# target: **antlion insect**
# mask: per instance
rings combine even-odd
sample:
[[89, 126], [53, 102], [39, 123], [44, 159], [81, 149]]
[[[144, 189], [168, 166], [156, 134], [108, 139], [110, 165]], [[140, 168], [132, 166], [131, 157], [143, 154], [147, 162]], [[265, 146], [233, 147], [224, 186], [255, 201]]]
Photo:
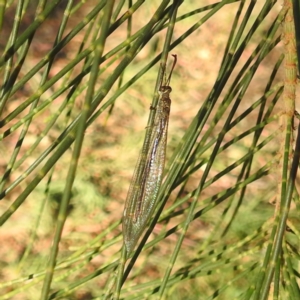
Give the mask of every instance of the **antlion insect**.
[[150, 217], [155, 207], [158, 194], [161, 183], [165, 163], [165, 159], [167, 139], [167, 134], [169, 119], [171, 100], [169, 96], [172, 90], [170, 85], [171, 76], [177, 60], [177, 56], [173, 54], [174, 60], [168, 79], [164, 80], [165, 70], [164, 66], [162, 80], [159, 90], [159, 98], [154, 121], [154, 125], [150, 133], [150, 137], [145, 136], [145, 142], [138, 160], [129, 189], [123, 214], [123, 233], [125, 246], [128, 254], [132, 251], [145, 228]]

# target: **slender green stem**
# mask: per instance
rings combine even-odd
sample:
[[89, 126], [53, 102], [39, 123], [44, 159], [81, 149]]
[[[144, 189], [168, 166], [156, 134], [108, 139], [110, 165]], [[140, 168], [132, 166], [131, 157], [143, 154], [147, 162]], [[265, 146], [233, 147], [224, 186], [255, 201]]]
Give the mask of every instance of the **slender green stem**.
[[124, 282], [123, 277], [125, 266], [127, 259], [127, 252], [125, 244], [123, 243], [122, 249], [121, 256], [118, 269], [118, 274], [115, 293], [114, 295], [114, 299], [117, 300], [119, 299], [122, 286]]
[[50, 259], [48, 264], [41, 295], [41, 299], [45, 300], [48, 299], [49, 292], [53, 276], [61, 237], [67, 215], [67, 211], [70, 201], [73, 184], [75, 179], [78, 162], [80, 155], [87, 121], [90, 114], [90, 109], [94, 93], [94, 90], [98, 74], [99, 63], [102, 56], [110, 22], [114, 1], [108, 1], [105, 8], [101, 31], [99, 41], [95, 48], [94, 57], [94, 61], [92, 67], [90, 79], [82, 114], [76, 134], [76, 138], [72, 157], [68, 174], [65, 188], [59, 212], [56, 231], [55, 232], [53, 244], [50, 255]]
[[[291, 165], [290, 162], [290, 157], [292, 150], [291, 144], [292, 140], [293, 120], [295, 108], [295, 103], [296, 77], [297, 72], [296, 65], [296, 55], [295, 34], [293, 21], [292, 2], [288, 0], [284, 4], [282, 12], [286, 12], [284, 24], [285, 54], [285, 79], [283, 96], [284, 106], [284, 110], [282, 116], [283, 129], [280, 149], [281, 153], [281, 164], [279, 169], [281, 173], [279, 178], [281, 178], [279, 185], [280, 197], [278, 194], [277, 205], [277, 210], [279, 210], [278, 226], [273, 246], [271, 258], [267, 268], [265, 280], [263, 284], [261, 294], [259, 299], [267, 300], [271, 283], [274, 273], [275, 266], [281, 262], [279, 258], [282, 251], [282, 246], [288, 214], [291, 202], [292, 192], [295, 179], [293, 162], [289, 181], [289, 185], [287, 188], [287, 181], [288, 171]], [[298, 154], [295, 150], [294, 159], [297, 159]], [[299, 134], [299, 128], [298, 131], [298, 138], [300, 139]]]

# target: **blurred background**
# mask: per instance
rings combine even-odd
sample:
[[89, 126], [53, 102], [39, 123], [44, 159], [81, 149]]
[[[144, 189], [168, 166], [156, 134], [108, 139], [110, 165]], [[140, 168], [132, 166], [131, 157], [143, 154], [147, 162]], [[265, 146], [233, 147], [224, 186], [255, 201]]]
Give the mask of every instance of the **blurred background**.
[[[122, 299], [159, 299], [156, 294], [183, 231], [184, 235], [163, 299], [247, 299], [264, 259], [276, 210], [281, 165], [276, 160], [281, 143], [282, 130], [278, 121], [283, 105], [276, 103], [282, 91], [285, 70], [280, 65], [285, 44], [279, 40], [283, 30], [282, 16], [275, 22], [284, 5], [275, 1], [185, 1], [179, 5], [172, 41], [179, 41], [170, 46], [170, 54], [176, 54], [178, 59], [171, 81], [171, 110], [167, 145], [166, 176], [174, 175], [171, 190], [158, 200], [166, 202], [165, 208], [148, 241], [154, 242], [140, 254], [123, 286]], [[76, 138], [76, 130], [68, 131], [83, 111], [95, 45], [103, 24], [106, 1], [63, 1], [5, 1], [1, 11], [1, 120], [0, 166], [2, 175], [0, 210], [1, 217], [0, 284], [0, 299], [41, 299], [40, 294], [58, 220], [58, 212], [64, 193], [74, 145], [67, 137]], [[167, 4], [162, 15], [167, 16], [174, 2], [156, 1], [115, 1], [94, 94], [93, 114], [99, 112], [89, 123], [86, 129], [59, 248], [56, 266], [48, 299], [104, 299], [110, 292], [115, 280], [115, 272], [122, 245], [122, 231], [121, 222], [124, 204], [135, 165], [142, 146], [159, 68], [159, 61], [147, 70], [143, 69], [161, 53], [164, 45], [169, 17], [161, 24], [162, 17], [157, 20], [157, 32], [152, 32], [134, 54], [132, 60], [107, 90], [108, 82], [136, 40], [133, 35], [140, 37], [160, 5]], [[251, 159], [249, 173], [245, 176], [241, 160], [253, 150], [255, 137], [259, 131], [259, 142], [267, 141]], [[178, 159], [181, 145], [191, 143], [187, 138], [188, 133], [194, 135], [193, 150], [181, 150], [186, 154], [184, 162]], [[296, 205], [292, 203], [291, 226], [299, 224]], [[196, 192], [206, 167], [213, 163], [198, 195]], [[220, 137], [219, 151], [214, 161], [210, 162], [214, 147]], [[187, 213], [195, 200], [197, 204], [190, 220]], [[177, 174], [172, 167], [180, 162], [183, 170]], [[298, 246], [299, 240], [291, 235], [291, 245]], [[170, 56], [166, 67], [169, 71], [172, 61]], [[260, 55], [266, 55], [258, 63], [254, 62]], [[225, 123], [232, 116], [230, 129]], [[44, 168], [47, 163], [52, 165], [46, 173]], [[185, 232], [184, 226], [186, 219], [190, 222]], [[61, 152], [54, 160], [54, 155], [59, 148]], [[126, 86], [138, 74], [138, 78]], [[241, 192], [243, 185], [248, 187]]]

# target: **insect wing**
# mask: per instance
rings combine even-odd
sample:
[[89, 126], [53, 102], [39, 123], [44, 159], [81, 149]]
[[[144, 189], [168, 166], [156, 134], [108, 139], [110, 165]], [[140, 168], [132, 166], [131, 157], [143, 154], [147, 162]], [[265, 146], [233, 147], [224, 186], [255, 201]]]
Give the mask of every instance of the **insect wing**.
[[159, 190], [161, 184], [164, 167], [166, 150], [167, 134], [170, 106], [171, 101], [169, 97], [170, 89], [168, 93], [162, 94], [157, 110], [153, 129], [148, 147], [148, 151], [142, 151], [140, 156], [132, 179], [130, 188], [127, 196], [123, 218], [123, 232], [125, 244], [128, 254], [132, 251], [139, 238], [144, 230], [151, 215], [155, 207], [156, 202]]

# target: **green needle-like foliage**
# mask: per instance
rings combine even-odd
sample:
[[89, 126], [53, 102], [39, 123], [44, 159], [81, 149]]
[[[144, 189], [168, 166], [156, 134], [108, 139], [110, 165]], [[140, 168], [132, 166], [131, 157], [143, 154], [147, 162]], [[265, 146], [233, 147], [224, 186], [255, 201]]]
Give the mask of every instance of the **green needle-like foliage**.
[[[0, 299], [256, 299], [300, 299], [300, 251], [300, 182], [297, 176], [300, 152], [300, 120], [296, 100], [300, 52], [300, 1], [245, 1], [241, 0], [205, 1], [179, 0], [58, 1], [6, 1], [0, 0], [0, 171], [0, 258]], [[152, 214], [134, 249], [126, 250], [123, 245], [122, 220], [124, 205], [135, 163], [143, 146], [157, 125], [154, 121], [164, 66], [169, 70], [172, 64], [171, 54], [178, 56], [171, 82], [171, 106], [164, 176]]]

